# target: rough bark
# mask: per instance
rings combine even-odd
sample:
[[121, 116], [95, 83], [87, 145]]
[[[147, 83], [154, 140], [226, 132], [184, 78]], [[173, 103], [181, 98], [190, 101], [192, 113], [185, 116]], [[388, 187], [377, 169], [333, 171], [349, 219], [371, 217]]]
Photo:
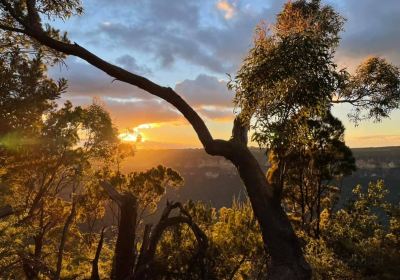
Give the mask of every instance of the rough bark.
[[163, 87], [141, 76], [132, 73], [105, 61], [79, 45], [59, 41], [48, 36], [43, 30], [40, 23], [40, 18], [34, 6], [34, 1], [27, 1], [29, 8], [29, 15], [23, 17], [15, 13], [8, 1], [0, 0], [1, 3], [7, 2], [8, 6], [3, 4], [5, 9], [20, 23], [23, 29], [13, 30], [7, 29], [16, 32], [24, 33], [41, 44], [68, 55], [74, 55], [84, 60], [118, 80], [138, 87], [166, 101], [177, 109], [189, 122], [197, 134], [207, 153], [211, 155], [223, 156], [232, 162], [236, 167], [245, 185], [256, 217], [260, 226], [266, 250], [271, 256], [270, 279], [310, 279], [311, 271], [303, 256], [299, 243], [286, 214], [282, 208], [279, 200], [275, 199], [272, 185], [268, 183], [262, 169], [250, 151], [247, 147], [247, 128], [240, 121], [235, 121], [233, 138], [229, 141], [213, 139], [205, 123], [189, 104], [185, 100], [169, 87]]

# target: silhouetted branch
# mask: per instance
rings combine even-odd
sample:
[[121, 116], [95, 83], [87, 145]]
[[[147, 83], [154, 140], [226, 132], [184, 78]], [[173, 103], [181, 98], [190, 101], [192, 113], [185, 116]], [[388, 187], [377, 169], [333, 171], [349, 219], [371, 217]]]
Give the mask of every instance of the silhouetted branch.
[[246, 121], [242, 119], [240, 115], [235, 118], [233, 127], [231, 141], [233, 141], [241, 145], [246, 146], [247, 146], [248, 140], [248, 135], [249, 125]]
[[[14, 13], [9, 5], [4, 7], [15, 19], [22, 23], [24, 28], [23, 33], [44, 45], [59, 52], [69, 55], [73, 55], [81, 58], [109, 75], [117, 80], [136, 86], [146, 91], [151, 94], [161, 98], [175, 107], [189, 122], [197, 133], [199, 139], [208, 153], [212, 155], [221, 155], [229, 158], [232, 153], [232, 147], [228, 141], [220, 140], [214, 140], [203, 120], [185, 100], [171, 88], [161, 86], [144, 77], [130, 72], [122, 68], [107, 62], [76, 43], [72, 44], [68, 42], [60, 41], [49, 36], [43, 29], [40, 23], [40, 18], [38, 17], [36, 8], [32, 5], [34, 1], [27, 1], [31, 2], [29, 6], [27, 19], [22, 18]], [[8, 1], [0, 0], [3, 3]]]
[[102, 249], [104, 238], [104, 234], [106, 227], [103, 227], [102, 231], [101, 232], [99, 241], [97, 246], [95, 256], [92, 262], [92, 269], [91, 276], [90, 280], [100, 280], [100, 278], [98, 268], [98, 263], [100, 258], [100, 254]]
[[120, 208], [122, 203], [123, 197], [123, 196], [117, 192], [113, 186], [108, 182], [104, 181], [101, 181], [100, 184], [110, 197], [113, 201], [119, 205]]
[[[193, 222], [191, 215], [185, 210], [181, 203], [171, 203], [167, 202], [167, 205], [163, 212], [159, 221], [150, 234], [150, 226], [146, 224], [145, 233], [145, 237], [142, 245], [141, 252], [135, 272], [135, 279], [148, 279], [149, 269], [154, 260], [156, 249], [159, 241], [167, 228], [177, 226], [184, 223], [190, 227], [196, 238], [198, 245], [198, 250], [197, 255], [199, 258], [203, 258], [208, 247], [208, 239], [204, 232], [199, 228], [197, 224]], [[180, 213], [180, 216], [168, 217], [173, 209], [179, 209]]]

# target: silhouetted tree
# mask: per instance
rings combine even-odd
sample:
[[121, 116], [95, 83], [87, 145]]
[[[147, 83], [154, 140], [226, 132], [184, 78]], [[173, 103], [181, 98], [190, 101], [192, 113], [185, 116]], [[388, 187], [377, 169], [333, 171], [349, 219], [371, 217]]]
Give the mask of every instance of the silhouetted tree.
[[[182, 185], [183, 181], [182, 177], [175, 170], [161, 166], [156, 167], [144, 172], [139, 172], [131, 173], [126, 176], [122, 174], [118, 171], [114, 174], [107, 170], [97, 175], [102, 179], [106, 179], [110, 182], [104, 181], [100, 184], [108, 195], [118, 206], [119, 210], [118, 233], [115, 249], [115, 262], [113, 268], [112, 279], [123, 279], [133, 277], [134, 269], [137, 257], [137, 253], [135, 249], [139, 223], [142, 222], [142, 214], [148, 211], [152, 214], [157, 208], [157, 204], [161, 198], [165, 193], [167, 187], [177, 187]], [[111, 184], [109, 182], [113, 183], [115, 187]]]

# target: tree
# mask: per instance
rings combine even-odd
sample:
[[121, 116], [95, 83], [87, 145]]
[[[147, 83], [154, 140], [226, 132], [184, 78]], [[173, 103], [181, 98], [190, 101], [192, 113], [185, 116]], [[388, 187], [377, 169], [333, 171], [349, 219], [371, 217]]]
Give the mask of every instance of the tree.
[[[253, 107], [259, 109], [261, 104], [256, 102], [257, 98], [243, 94], [243, 100], [248, 99], [244, 104], [250, 104], [255, 106], [245, 106], [241, 108], [245, 114], [235, 119], [231, 140], [214, 139], [204, 122], [188, 103], [170, 88], [160, 86], [141, 76], [129, 72], [107, 62], [75, 43], [70, 43], [66, 37], [47, 25], [43, 26], [41, 16], [65, 19], [74, 14], [79, 14], [82, 10], [79, 0], [70, 1], [30, 0], [13, 1], [1, 0], [1, 28], [7, 33], [24, 35], [26, 40], [31, 39], [35, 47], [44, 48], [79, 57], [118, 80], [134, 85], [168, 102], [184, 115], [196, 132], [207, 153], [212, 155], [225, 157], [235, 165], [244, 183], [261, 230], [265, 247], [271, 257], [271, 279], [309, 279], [310, 269], [304, 258], [294, 231], [280, 203], [280, 198], [274, 195], [273, 185], [266, 179], [262, 169], [247, 146], [247, 133], [251, 116], [258, 114], [245, 109]], [[310, 104], [318, 104], [331, 100], [331, 94], [336, 83], [332, 79], [334, 67], [327, 58], [331, 57], [330, 47], [338, 41], [337, 33], [340, 20], [330, 7], [320, 7], [319, 1], [297, 1], [284, 7], [284, 11], [278, 18], [277, 35], [268, 40], [276, 43], [277, 49], [275, 59], [284, 58], [293, 53], [289, 61], [296, 64], [289, 68], [302, 80], [301, 86], [305, 88], [290, 98], [282, 92], [284, 99], [276, 98], [286, 106], [293, 104], [288, 112], [299, 106]], [[302, 63], [302, 56], [321, 67], [310, 77], [322, 82], [315, 83], [300, 72]], [[286, 70], [280, 73], [276, 67], [270, 69], [277, 80], [274, 86], [279, 86], [279, 75], [287, 76]], [[249, 91], [263, 93], [262, 88], [255, 86], [261, 84], [254, 78], [254, 90]], [[270, 99], [261, 94], [258, 99], [265, 103]], [[296, 14], [293, 21], [283, 20]]]
[[285, 153], [279, 155], [279, 162], [276, 164], [277, 156], [270, 150], [270, 163], [274, 166], [280, 165], [283, 166], [283, 171], [278, 179], [282, 180], [282, 195], [286, 211], [290, 213], [291, 220], [297, 224], [305, 231], [309, 234], [318, 237], [320, 233], [320, 216], [321, 212], [324, 208], [333, 206], [333, 201], [335, 201], [339, 191], [341, 179], [356, 169], [355, 160], [350, 149], [344, 144], [344, 128], [341, 122], [328, 112], [322, 119], [310, 119], [306, 116], [301, 115], [297, 118], [294, 125], [287, 124], [293, 128], [290, 148]]
[[[94, 104], [86, 108], [74, 107], [68, 102], [61, 108], [57, 107], [54, 101], [66, 87], [66, 83], [63, 79], [58, 83], [47, 77], [46, 68], [40, 55], [31, 57], [18, 49], [14, 49], [10, 52], [1, 54], [0, 64], [1, 84], [0, 112], [2, 119], [0, 137], [0, 153], [2, 161], [2, 168], [0, 175], [2, 190], [1, 202], [8, 203], [12, 207], [5, 207], [9, 216], [2, 225], [1, 253], [2, 257], [1, 270], [5, 272], [2, 276], [7, 277], [7, 271], [13, 269], [12, 276], [19, 278], [24, 276], [32, 280], [42, 275], [50, 275], [54, 279], [60, 278], [63, 265], [74, 261], [65, 257], [66, 253], [81, 249], [83, 254], [83, 241], [80, 237], [71, 242], [70, 236], [78, 234], [77, 224], [84, 220], [82, 212], [87, 211], [86, 200], [82, 200], [80, 193], [93, 171], [91, 163], [95, 161], [99, 162], [115, 144], [117, 139], [110, 117], [99, 105]], [[56, 257], [50, 259], [49, 252], [57, 252]], [[76, 247], [70, 246], [75, 242]]]
[[382, 180], [371, 182], [365, 190], [360, 186], [356, 186], [353, 190], [353, 197], [348, 200], [345, 207], [336, 211], [324, 210], [321, 232], [322, 238], [318, 240], [307, 238], [307, 256], [313, 266], [315, 279], [397, 279], [399, 271], [400, 245], [398, 236], [399, 224], [399, 203], [390, 203], [387, 199], [389, 193]]
[[55, 105], [54, 101], [59, 98], [61, 93], [65, 90], [66, 81], [61, 79], [57, 82], [47, 78], [46, 73], [46, 66], [42, 63], [42, 59], [39, 53], [32, 60], [18, 48], [13, 48], [8, 52], [1, 52], [0, 57], [0, 117], [2, 121], [0, 125], [0, 163], [4, 164], [5, 156], [10, 156], [10, 152], [20, 148], [25, 144], [33, 143], [35, 140], [35, 135], [40, 128], [42, 115], [48, 113]]

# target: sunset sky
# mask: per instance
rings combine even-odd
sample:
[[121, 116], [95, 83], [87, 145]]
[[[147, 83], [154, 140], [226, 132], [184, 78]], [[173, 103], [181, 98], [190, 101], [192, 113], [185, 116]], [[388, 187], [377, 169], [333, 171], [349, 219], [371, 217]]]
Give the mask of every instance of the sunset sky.
[[[84, 0], [85, 14], [65, 22], [54, 23], [58, 28], [68, 32], [71, 39], [101, 57], [163, 85], [172, 87], [186, 99], [204, 118], [215, 138], [229, 138], [233, 120], [232, 93], [226, 89], [227, 73], [234, 75], [251, 45], [254, 27], [262, 20], [272, 24], [285, 1], [281, 0], [93, 0]], [[70, 56], [66, 61], [68, 67], [56, 66], [49, 71], [52, 77], [64, 77], [69, 80], [69, 90], [62, 98], [71, 100], [75, 105], [89, 105], [95, 96], [110, 112], [115, 123], [128, 140], [140, 133], [144, 139], [143, 148], [174, 148], [201, 147], [192, 129], [174, 108], [164, 102], [132, 86], [115, 81], [110, 77], [84, 62]], [[347, 20], [342, 42], [336, 57], [339, 66], [346, 67], [351, 71], [368, 55], [380, 55], [400, 67], [400, 4], [398, 0], [324, 0], [334, 6]], [[365, 122], [356, 127], [347, 121], [348, 106], [336, 106], [333, 113], [342, 119], [346, 127], [346, 141], [350, 147], [384, 146], [400, 145], [400, 111], [394, 112], [390, 119], [377, 124]]]

